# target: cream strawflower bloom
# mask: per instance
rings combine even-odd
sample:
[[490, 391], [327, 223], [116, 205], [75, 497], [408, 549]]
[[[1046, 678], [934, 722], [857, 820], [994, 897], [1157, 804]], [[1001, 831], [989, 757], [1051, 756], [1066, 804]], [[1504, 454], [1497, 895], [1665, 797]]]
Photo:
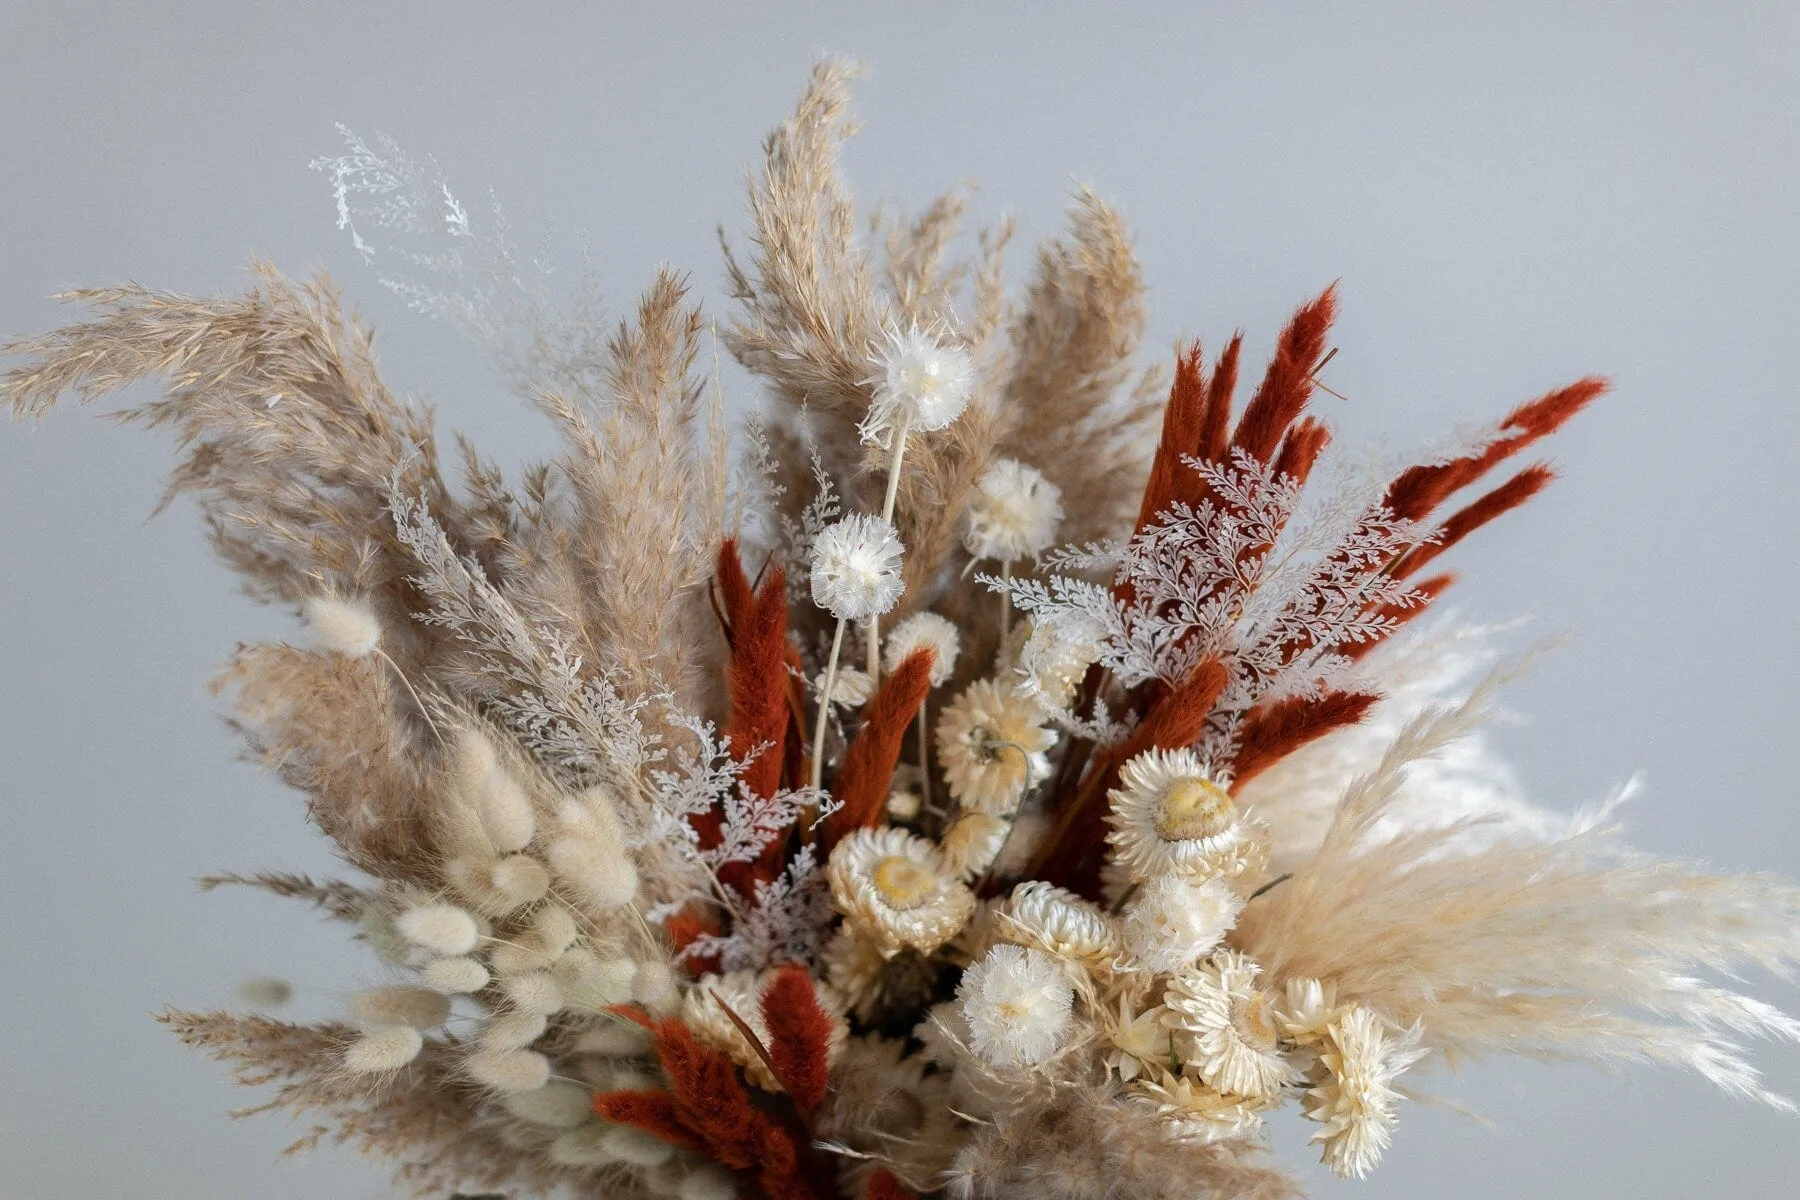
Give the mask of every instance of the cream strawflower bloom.
[[1081, 963], [1097, 964], [1107, 961], [1117, 952], [1117, 936], [1111, 921], [1098, 907], [1074, 893], [1040, 880], [1017, 884], [996, 926], [1002, 940], [1036, 948]]
[[1004, 818], [977, 810], [963, 812], [943, 833], [938, 845], [946, 870], [966, 880], [971, 880], [987, 871], [1000, 853], [1011, 831], [1011, 823]]
[[1335, 1002], [1335, 989], [1333, 985], [1311, 978], [1292, 978], [1286, 984], [1286, 1001], [1279, 1018], [1283, 1034], [1286, 1039], [1304, 1047], [1316, 1047], [1326, 1039], [1329, 1024], [1340, 1014]]
[[1034, 701], [992, 680], [977, 680], [948, 705], [937, 723], [936, 742], [938, 757], [952, 796], [965, 806], [1003, 815], [1014, 812], [1028, 789], [1049, 776], [1050, 768], [1046, 753], [1058, 738], [1055, 732], [1041, 725], [1042, 711]]
[[1395, 1107], [1399, 1097], [1392, 1085], [1393, 1079], [1424, 1056], [1418, 1025], [1391, 1039], [1381, 1018], [1364, 1006], [1351, 1006], [1328, 1024], [1319, 1055], [1320, 1065], [1303, 1104], [1305, 1115], [1325, 1126], [1308, 1141], [1323, 1143], [1321, 1159], [1338, 1177], [1362, 1179], [1372, 1170], [1389, 1144], [1396, 1121]]
[[888, 611], [897, 602], [903, 589], [901, 570], [903, 548], [892, 525], [879, 517], [857, 514], [843, 518], [822, 530], [814, 541], [811, 563], [811, 594], [815, 603], [843, 621], [860, 621]]
[[[761, 996], [774, 971], [741, 970], [704, 976], [683, 994], [680, 1019], [701, 1042], [727, 1055], [743, 1069], [748, 1080], [765, 1091], [776, 1092], [783, 1090], [762, 1059], [720, 1004], [727, 1005], [752, 1031], [766, 1048], [771, 1040], [761, 1012]], [[834, 1058], [848, 1037], [848, 1027], [840, 1015], [838, 999], [830, 990], [820, 990], [815, 980], [815, 991], [822, 1009], [833, 1018], [835, 1024], [827, 1055]]]
[[933, 687], [940, 686], [952, 677], [960, 648], [960, 634], [956, 626], [946, 618], [930, 612], [919, 612], [898, 622], [885, 636], [883, 651], [883, 667], [889, 674], [898, 669], [899, 665], [918, 648], [929, 648], [935, 653], [928, 680]]
[[1120, 786], [1109, 792], [1110, 805], [1108, 842], [1115, 847], [1114, 859], [1136, 879], [1144, 880], [1160, 874], [1215, 875], [1234, 877], [1266, 860], [1266, 851], [1260, 828], [1242, 818], [1228, 793], [1208, 777], [1193, 751], [1149, 749], [1126, 762], [1120, 773]]
[[888, 957], [880, 945], [858, 934], [854, 926], [846, 922], [825, 947], [821, 964], [826, 982], [844, 1006], [861, 1020], [869, 1020], [881, 998], [881, 975]]
[[1138, 1081], [1134, 1087], [1135, 1094], [1152, 1104], [1168, 1125], [1171, 1136], [1202, 1144], [1253, 1134], [1262, 1127], [1259, 1110], [1266, 1105], [1240, 1097], [1224, 1095], [1186, 1076], [1176, 1077], [1164, 1071]]
[[1178, 1051], [1190, 1070], [1215, 1091], [1251, 1100], [1265, 1100], [1278, 1097], [1285, 1086], [1300, 1082], [1299, 1073], [1281, 1052], [1277, 1010], [1273, 998], [1254, 985], [1261, 968], [1241, 953], [1225, 949], [1195, 970], [1173, 978], [1165, 992], [1165, 1002], [1176, 1015]]
[[1122, 1081], [1129, 1082], [1147, 1071], [1152, 1075], [1165, 1074], [1175, 1066], [1172, 1015], [1167, 1008], [1159, 1004], [1135, 1013], [1125, 994], [1121, 992], [1117, 1001], [1117, 1020], [1109, 1024], [1108, 1034], [1113, 1048], [1107, 1055], [1107, 1065]]
[[[833, 705], [857, 709], [867, 702], [873, 693], [874, 687], [872, 679], [866, 672], [854, 668], [839, 666], [830, 699]], [[825, 673], [821, 672], [813, 680], [814, 693], [822, 693], [825, 685]]]
[[885, 342], [871, 353], [870, 362], [876, 372], [864, 382], [873, 386], [874, 392], [869, 409], [858, 428], [862, 440], [886, 448], [891, 444], [892, 433], [904, 413], [910, 431], [936, 431], [947, 427], [964, 411], [973, 393], [976, 372], [968, 351], [950, 341], [940, 329], [922, 329], [916, 323], [904, 330], [890, 325]]
[[1020, 691], [1051, 707], [1067, 708], [1091, 665], [1097, 661], [1102, 653], [1105, 631], [1098, 621], [1083, 614], [1058, 614], [1053, 617], [1032, 622], [1029, 635], [1019, 654], [1016, 670], [1021, 678]]
[[1121, 924], [1132, 965], [1157, 974], [1171, 974], [1190, 968], [1201, 958], [1212, 953], [1235, 924], [1244, 903], [1220, 877], [1198, 880], [1182, 875], [1162, 875], [1146, 881], [1127, 904]]
[[1010, 562], [1042, 554], [1055, 540], [1057, 526], [1063, 515], [1059, 488], [1030, 466], [1009, 458], [1001, 458], [980, 478], [969, 501], [965, 517], [964, 546], [974, 558]]
[[860, 934], [890, 955], [906, 947], [928, 954], [951, 939], [969, 918], [976, 905], [975, 895], [947, 870], [934, 844], [901, 828], [859, 829], [843, 839], [833, 850], [825, 871], [835, 906]]
[[993, 947], [985, 957], [964, 971], [957, 993], [958, 1006], [969, 1028], [971, 1049], [983, 1060], [994, 1065], [1007, 1066], [1038, 1063], [1061, 1048], [1070, 1025], [1074, 994], [1073, 985], [1057, 959], [1040, 951], [1004, 944]]

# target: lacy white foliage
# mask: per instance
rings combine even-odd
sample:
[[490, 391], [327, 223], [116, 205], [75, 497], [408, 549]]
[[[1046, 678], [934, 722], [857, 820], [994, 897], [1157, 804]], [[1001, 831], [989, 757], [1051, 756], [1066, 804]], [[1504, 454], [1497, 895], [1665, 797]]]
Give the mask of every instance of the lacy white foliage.
[[816, 965], [833, 926], [835, 915], [824, 875], [817, 863], [813, 846], [807, 845], [796, 853], [783, 873], [772, 881], [756, 881], [753, 904], [738, 915], [728, 936], [702, 934], [683, 951], [683, 958], [692, 961], [716, 955], [723, 970], [758, 969], [788, 961]]

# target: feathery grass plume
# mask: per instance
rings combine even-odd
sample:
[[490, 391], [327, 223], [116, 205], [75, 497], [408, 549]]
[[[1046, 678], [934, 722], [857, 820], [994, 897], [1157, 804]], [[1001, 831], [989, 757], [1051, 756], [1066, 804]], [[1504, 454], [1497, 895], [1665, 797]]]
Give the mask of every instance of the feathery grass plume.
[[[1168, 376], [1135, 363], [1146, 319], [1142, 272], [1119, 214], [1084, 188], [1018, 296], [1001, 271], [1008, 224], [960, 242], [965, 193], [949, 191], [915, 217], [860, 215], [836, 161], [849, 132], [848, 66], [822, 62], [750, 180], [750, 253], [726, 263], [735, 316], [723, 340], [770, 394], [768, 418], [746, 423], [736, 488], [729, 485], [722, 381], [700, 365], [706, 321], [679, 274], [661, 270], [625, 321], [602, 323], [589, 275], [564, 309], [500, 223], [470, 214], [434, 165], [346, 133], [346, 153], [321, 162], [351, 241], [410, 304], [473, 332], [564, 439], [560, 454], [507, 476], [464, 440], [454, 487], [437, 464], [430, 413], [393, 398], [329, 283], [291, 284], [265, 266], [245, 296], [198, 300], [131, 287], [82, 292], [89, 319], [23, 343], [0, 391], [21, 417], [154, 377], [165, 393], [123, 416], [176, 430], [184, 450], [168, 494], [194, 493], [218, 549], [255, 595], [305, 617], [319, 646], [241, 645], [217, 678], [250, 754], [303, 793], [309, 816], [362, 878], [336, 883], [276, 872], [205, 877], [301, 900], [355, 928], [383, 971], [338, 1024], [168, 1011], [165, 1023], [316, 1124], [297, 1149], [329, 1136], [384, 1158], [421, 1193], [822, 1200], [830, 1195], [1274, 1200], [1294, 1193], [1257, 1136], [1271, 1112], [1293, 1103], [1336, 1172], [1359, 1177], [1405, 1138], [1397, 1105], [1416, 1063], [1497, 1053], [1688, 1066], [1732, 1093], [1779, 1106], [1739, 1042], [1751, 1034], [1800, 1042], [1800, 1022], [1717, 981], [1745, 968], [1800, 969], [1800, 886], [1649, 859], [1619, 844], [1604, 812], [1566, 821], [1533, 806], [1478, 731], [1493, 702], [1491, 632], [1454, 621], [1414, 626], [1453, 578], [1423, 569], [1550, 482], [1541, 464], [1482, 480], [1588, 406], [1605, 385], [1584, 378], [1400, 469], [1359, 469], [1306, 407], [1325, 361], [1336, 286], [1296, 310], [1248, 404], [1234, 413], [1242, 336], [1211, 360], [1187, 345]], [[868, 669], [855, 689], [841, 667], [847, 625]]]

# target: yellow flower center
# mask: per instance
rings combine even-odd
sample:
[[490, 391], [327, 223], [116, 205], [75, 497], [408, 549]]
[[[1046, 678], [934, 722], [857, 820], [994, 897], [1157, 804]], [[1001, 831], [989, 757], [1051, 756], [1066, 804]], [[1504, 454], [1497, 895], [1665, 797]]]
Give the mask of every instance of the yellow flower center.
[[921, 906], [932, 896], [935, 874], [926, 866], [904, 856], [891, 856], [878, 861], [873, 872], [873, 881], [884, 902], [896, 910], [905, 911]]
[[1163, 788], [1155, 803], [1153, 822], [1157, 836], [1167, 841], [1193, 840], [1217, 836], [1229, 828], [1235, 813], [1233, 801], [1223, 789], [1203, 778], [1190, 776], [1174, 780]]
[[1244, 1044], [1260, 1052], [1268, 1052], [1277, 1048], [1279, 1036], [1267, 994], [1259, 991], [1247, 998], [1233, 997], [1230, 1007], [1230, 1020], [1233, 1029]]

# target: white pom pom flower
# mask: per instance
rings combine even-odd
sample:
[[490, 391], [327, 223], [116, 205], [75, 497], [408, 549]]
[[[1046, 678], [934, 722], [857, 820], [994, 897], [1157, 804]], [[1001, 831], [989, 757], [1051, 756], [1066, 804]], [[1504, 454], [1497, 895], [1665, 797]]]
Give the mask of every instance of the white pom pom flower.
[[1221, 878], [1214, 877], [1200, 880], [1178, 875], [1162, 875], [1146, 881], [1128, 903], [1121, 923], [1132, 966], [1158, 974], [1171, 974], [1188, 969], [1213, 952], [1235, 924], [1244, 903]]
[[960, 634], [954, 623], [932, 612], [919, 612], [898, 622], [886, 635], [883, 650], [885, 671], [893, 673], [905, 659], [922, 647], [933, 651], [934, 659], [928, 676], [931, 687], [941, 686], [951, 678], [960, 650]]
[[1240, 952], [1224, 950], [1196, 969], [1173, 978], [1165, 993], [1165, 1003], [1175, 1015], [1178, 1053], [1191, 1071], [1216, 1092], [1262, 1102], [1279, 1097], [1283, 1088], [1300, 1081], [1299, 1073], [1281, 1051], [1278, 1008], [1273, 998], [1255, 986], [1260, 967]]
[[1001, 1067], [1038, 1063], [1054, 1054], [1064, 1043], [1071, 1020], [1075, 989], [1055, 957], [1034, 949], [1004, 944], [993, 947], [985, 957], [965, 970], [957, 990], [958, 1006], [970, 1032], [970, 1048], [984, 1061]]
[[821, 530], [813, 544], [811, 564], [811, 592], [814, 603], [844, 621], [862, 621], [892, 609], [903, 591], [901, 568], [904, 550], [892, 525], [879, 517], [854, 513]]
[[968, 352], [935, 329], [923, 329], [914, 323], [904, 330], [890, 325], [884, 341], [869, 357], [875, 373], [864, 382], [874, 387], [871, 404], [858, 430], [863, 441], [886, 448], [890, 446], [893, 432], [904, 416], [908, 430], [930, 432], [947, 428], [966, 408], [974, 391], [975, 366]]
[[1057, 739], [1056, 733], [1042, 725], [1043, 713], [1037, 704], [1008, 687], [991, 680], [976, 680], [947, 706], [936, 726], [936, 748], [951, 794], [965, 806], [1006, 816], [1016, 809], [1028, 789], [1049, 776], [1050, 768], [1047, 753]]
[[1192, 751], [1151, 749], [1131, 758], [1122, 767], [1119, 787], [1110, 791], [1108, 842], [1115, 848], [1114, 860], [1137, 881], [1168, 873], [1236, 876], [1264, 861], [1265, 851], [1259, 828], [1241, 817], [1230, 795], [1209, 777]]
[[[852, 709], [859, 708], [869, 700], [874, 690], [873, 680], [866, 672], [850, 667], [840, 667], [837, 672], [830, 699], [831, 705]], [[826, 681], [826, 674], [822, 672], [814, 677], [813, 688], [815, 693], [822, 695]]]
[[303, 606], [303, 614], [321, 645], [328, 649], [353, 658], [366, 657], [378, 648], [382, 634], [380, 621], [365, 602], [332, 596], [316, 596], [307, 599]]
[[997, 461], [978, 481], [965, 514], [964, 546], [975, 559], [990, 559], [1008, 563], [1042, 554], [1053, 542], [1063, 513], [1059, 489], [1034, 468], [1007, 457]]
[[1040, 949], [1070, 960], [1091, 964], [1103, 963], [1117, 953], [1117, 936], [1111, 921], [1097, 906], [1072, 892], [1040, 880], [1017, 884], [995, 928], [1003, 940]]
[[1306, 1116], [1325, 1125], [1309, 1141], [1323, 1143], [1322, 1160], [1340, 1178], [1364, 1178], [1374, 1167], [1389, 1144], [1396, 1121], [1395, 1107], [1399, 1097], [1392, 1080], [1423, 1056], [1418, 1025], [1396, 1038], [1390, 1038], [1380, 1016], [1357, 1004], [1329, 1023], [1319, 1055], [1320, 1068], [1302, 1106]]
[[975, 910], [975, 895], [947, 870], [934, 844], [901, 828], [859, 829], [843, 839], [833, 850], [825, 871], [835, 906], [863, 937], [890, 955], [906, 947], [928, 954], [952, 938]]

